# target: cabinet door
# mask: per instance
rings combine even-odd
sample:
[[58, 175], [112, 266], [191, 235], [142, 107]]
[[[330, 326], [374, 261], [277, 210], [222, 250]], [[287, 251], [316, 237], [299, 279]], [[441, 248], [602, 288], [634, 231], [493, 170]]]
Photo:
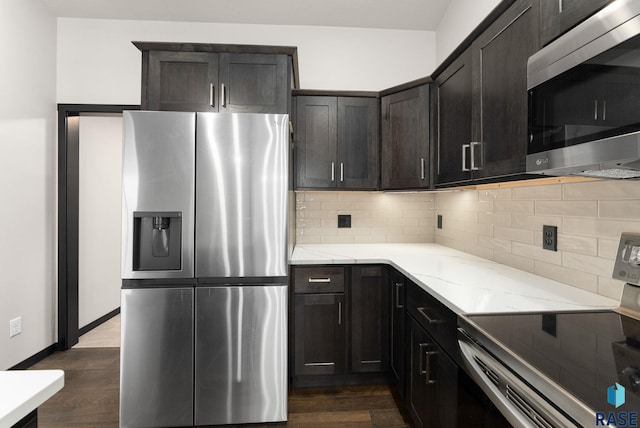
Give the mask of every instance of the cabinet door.
[[377, 98], [339, 97], [337, 101], [338, 105], [338, 153], [337, 157], [338, 179], [338, 188], [377, 190], [379, 181], [379, 102]]
[[405, 346], [404, 334], [405, 328], [405, 277], [397, 271], [393, 270], [390, 281], [391, 289], [391, 306], [390, 310], [391, 314], [391, 354], [390, 363], [393, 374], [398, 385], [398, 390], [401, 397], [405, 397], [404, 384], [404, 379], [405, 365], [404, 358], [405, 354], [404, 350]]
[[472, 75], [471, 52], [468, 48], [436, 78], [435, 83], [437, 114], [437, 143], [436, 147], [437, 161], [435, 182], [436, 186], [444, 184], [461, 183], [470, 180], [472, 167], [471, 150], [472, 132], [471, 128], [472, 116]]
[[222, 53], [220, 57], [220, 83], [219, 100], [222, 110], [229, 112], [276, 113], [289, 113], [290, 79], [287, 56], [274, 54], [244, 54]]
[[489, 178], [524, 173], [526, 169], [525, 163], [527, 150], [528, 121], [527, 68], [527, 60], [538, 48], [536, 25], [537, 19], [530, 0], [519, 0], [475, 41], [473, 46], [474, 76], [474, 100], [480, 100], [473, 103], [474, 142], [472, 147], [474, 158], [472, 166], [478, 168], [473, 174], [475, 178]]
[[542, 45], [545, 45], [571, 28], [584, 20], [602, 8], [613, 0], [540, 0], [540, 36]]
[[218, 111], [216, 96], [218, 89], [218, 54], [202, 52], [149, 51], [148, 56], [148, 63], [145, 82], [143, 76], [142, 91], [142, 109], [151, 110], [186, 111], [195, 111], [214, 112]]
[[313, 96], [299, 96], [296, 100], [295, 148], [296, 156], [296, 188], [336, 188], [337, 122], [337, 97]]
[[410, 315], [407, 319], [409, 323], [410, 347], [409, 372], [407, 376], [408, 386], [408, 404], [410, 416], [416, 427], [457, 427], [458, 414], [457, 383], [458, 370], [455, 364], [436, 343], [420, 326]]
[[388, 189], [423, 188], [429, 187], [429, 86], [425, 85], [383, 97], [382, 102], [381, 143], [382, 155], [381, 188]]
[[345, 315], [344, 294], [298, 294], [294, 296], [294, 309], [295, 375], [345, 374], [346, 359], [345, 348]]
[[351, 282], [350, 304], [351, 318], [351, 372], [357, 373], [364, 372], [384, 372], [388, 370], [389, 362], [389, 287], [385, 268], [381, 266], [355, 266], [350, 269], [352, 273]]

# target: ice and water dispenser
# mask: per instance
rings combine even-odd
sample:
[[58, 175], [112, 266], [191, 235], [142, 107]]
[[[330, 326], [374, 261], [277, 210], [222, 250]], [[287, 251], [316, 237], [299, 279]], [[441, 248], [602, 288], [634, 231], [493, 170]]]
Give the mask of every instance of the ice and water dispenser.
[[182, 216], [180, 212], [134, 212], [133, 218], [134, 222], [133, 229], [133, 271], [165, 271], [181, 269]]

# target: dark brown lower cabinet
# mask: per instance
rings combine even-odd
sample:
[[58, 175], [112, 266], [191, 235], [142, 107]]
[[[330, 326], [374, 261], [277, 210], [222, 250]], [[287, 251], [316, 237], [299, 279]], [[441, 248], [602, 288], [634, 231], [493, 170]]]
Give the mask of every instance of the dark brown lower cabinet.
[[390, 353], [390, 365], [391, 371], [397, 392], [401, 398], [405, 398], [405, 293], [406, 279], [402, 274], [393, 269], [390, 274], [390, 290], [391, 294], [390, 299], [391, 326]]
[[389, 293], [388, 267], [380, 265], [335, 266], [295, 266], [292, 271], [293, 285], [292, 330], [292, 379], [295, 386], [316, 386], [388, 381], [389, 359]]
[[408, 407], [412, 421], [416, 427], [457, 427], [457, 379], [458, 367], [437, 344], [431, 337], [412, 317], [408, 317], [409, 327], [410, 348], [407, 393]]
[[356, 373], [379, 372], [386, 372], [389, 367], [389, 290], [386, 269], [382, 266], [353, 266], [351, 270], [350, 304], [351, 322], [351, 372]]
[[344, 374], [346, 365], [345, 340], [344, 293], [324, 293], [322, 294], [295, 294], [294, 299], [294, 311], [295, 375], [321, 375]]

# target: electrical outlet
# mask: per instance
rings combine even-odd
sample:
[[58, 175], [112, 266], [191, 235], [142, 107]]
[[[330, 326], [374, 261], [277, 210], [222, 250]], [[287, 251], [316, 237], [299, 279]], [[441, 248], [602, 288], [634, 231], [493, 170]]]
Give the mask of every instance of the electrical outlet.
[[9, 337], [13, 337], [21, 333], [22, 331], [22, 321], [21, 317], [17, 317], [17, 318], [10, 320], [10, 324]]
[[557, 251], [557, 227], [555, 226], [543, 225], [543, 234], [542, 238], [543, 238], [542, 248], [548, 250]]
[[443, 220], [443, 216], [438, 214], [437, 217], [437, 227], [438, 229], [442, 229], [443, 227], [443, 223], [442, 225]]
[[351, 228], [351, 215], [347, 214], [343, 215], [339, 214], [338, 217], [338, 228]]

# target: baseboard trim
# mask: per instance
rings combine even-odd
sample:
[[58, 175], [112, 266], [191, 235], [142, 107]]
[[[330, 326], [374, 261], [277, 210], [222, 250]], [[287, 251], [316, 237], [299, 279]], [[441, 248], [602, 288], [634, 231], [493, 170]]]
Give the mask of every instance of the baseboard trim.
[[43, 350], [35, 354], [10, 368], [8, 370], [25, 370], [52, 354], [57, 350], [57, 343], [56, 343], [49, 346]]
[[120, 308], [118, 307], [112, 311], [79, 329], [79, 337], [87, 333], [105, 322], [109, 320], [120, 313]]

